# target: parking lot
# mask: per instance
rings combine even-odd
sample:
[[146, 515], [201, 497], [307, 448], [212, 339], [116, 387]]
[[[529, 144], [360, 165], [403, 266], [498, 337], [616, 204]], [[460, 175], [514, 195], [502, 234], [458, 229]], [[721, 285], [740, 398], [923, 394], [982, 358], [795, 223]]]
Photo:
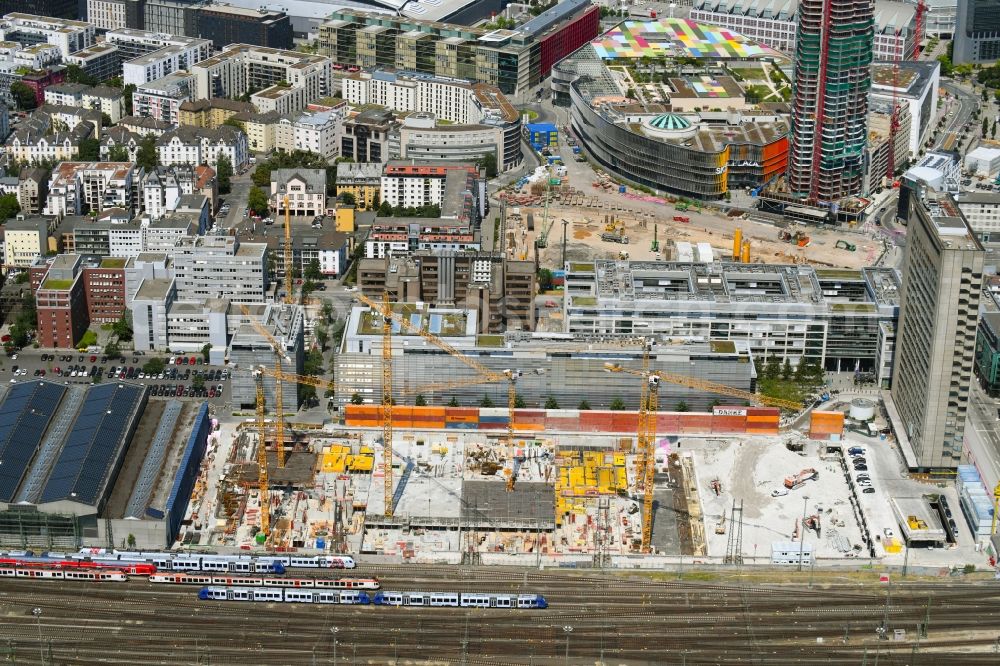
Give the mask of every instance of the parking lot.
[[[172, 398], [207, 399], [221, 404], [228, 400], [229, 371], [226, 367], [206, 365], [200, 355], [177, 356], [150, 355], [140, 352], [113, 358], [97, 353], [68, 352], [64, 350], [45, 351], [41, 350], [24, 350], [0, 361], [0, 382], [12, 383], [42, 379], [70, 384], [93, 384], [117, 380], [149, 385], [151, 398]], [[155, 358], [163, 359], [163, 370], [154, 375], [144, 371], [144, 367]]]

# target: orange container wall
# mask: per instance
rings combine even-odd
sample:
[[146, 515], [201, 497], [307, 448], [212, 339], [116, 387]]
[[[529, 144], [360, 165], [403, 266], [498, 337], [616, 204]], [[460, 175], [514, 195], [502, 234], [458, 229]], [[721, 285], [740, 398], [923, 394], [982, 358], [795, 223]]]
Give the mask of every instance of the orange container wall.
[[713, 433], [741, 433], [745, 431], [746, 427], [746, 417], [742, 416], [727, 416], [713, 415], [711, 421], [711, 428]]

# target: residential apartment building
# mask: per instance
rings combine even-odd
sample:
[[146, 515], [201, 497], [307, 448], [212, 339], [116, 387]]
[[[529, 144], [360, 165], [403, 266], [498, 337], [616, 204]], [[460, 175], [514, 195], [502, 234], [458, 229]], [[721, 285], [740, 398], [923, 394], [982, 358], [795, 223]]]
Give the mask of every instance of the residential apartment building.
[[283, 119], [279, 113], [273, 112], [261, 114], [254, 112], [243, 112], [232, 117], [240, 123], [247, 136], [249, 148], [252, 152], [262, 152], [267, 153], [276, 149], [275, 128]]
[[419, 250], [403, 256], [388, 256], [383, 259], [360, 259], [358, 271], [358, 286], [368, 298], [380, 298], [383, 292], [388, 293], [391, 301], [413, 303], [422, 302], [477, 311], [476, 331], [480, 333], [501, 333], [505, 331], [534, 330], [534, 298], [536, 283], [534, 262], [505, 259], [502, 253], [465, 251], [457, 252]]
[[67, 56], [64, 60], [65, 64], [78, 66], [87, 74], [94, 77], [99, 81], [106, 81], [121, 74], [121, 57], [117, 46], [107, 42], [101, 42]]
[[390, 132], [397, 127], [392, 113], [386, 110], [368, 109], [345, 119], [342, 124], [340, 153], [341, 157], [348, 158], [356, 162], [371, 162], [386, 163], [390, 158]]
[[108, 116], [112, 124], [119, 122], [124, 114], [124, 102], [122, 90], [101, 86], [94, 87], [75, 83], [62, 83], [47, 87], [44, 92], [45, 104], [59, 107], [76, 108], [91, 110]]
[[324, 169], [277, 169], [271, 172], [271, 185], [269, 206], [277, 219], [285, 219], [286, 205], [292, 216], [311, 218], [326, 213], [326, 174]]
[[357, 210], [371, 210], [377, 208], [381, 200], [381, 182], [383, 167], [380, 163], [364, 163], [342, 162], [337, 164], [337, 195], [350, 194], [354, 199]]
[[108, 209], [121, 208], [128, 217], [137, 213], [141, 201], [139, 184], [142, 178], [142, 169], [131, 162], [67, 162], [57, 164], [50, 177], [44, 214], [59, 217], [84, 214], [90, 212], [98, 213]]
[[197, 301], [212, 298], [226, 298], [235, 303], [261, 303], [265, 301], [268, 279], [265, 244], [259, 243], [242, 243], [233, 237], [206, 236], [182, 240], [174, 249], [174, 268], [177, 285], [176, 289], [180, 299]]
[[223, 125], [229, 119], [239, 114], [256, 114], [256, 109], [251, 103], [223, 98], [213, 98], [184, 101], [179, 108], [179, 125], [201, 127], [213, 129]]
[[908, 219], [907, 245], [904, 260], [897, 344], [895, 379], [886, 400], [888, 416], [907, 466], [914, 470], [955, 469], [961, 460], [975, 354], [980, 297], [983, 286], [984, 250], [953, 199], [948, 195], [929, 192], [926, 199], [908, 198], [908, 210], [900, 210]]
[[93, 44], [95, 40], [95, 27], [93, 23], [14, 12], [4, 15], [0, 22], [0, 41], [16, 42], [24, 46], [30, 46], [38, 44], [49, 44], [58, 48], [60, 53], [64, 58]]
[[[311, 263], [315, 261], [321, 274], [328, 277], [340, 277], [345, 271], [353, 246], [353, 235], [343, 232], [337, 231], [328, 225], [318, 228], [305, 223], [293, 221], [291, 225], [292, 251], [292, 268], [301, 275], [308, 269]], [[273, 270], [273, 278], [276, 283], [281, 284], [285, 273], [284, 250], [285, 244], [283, 233], [274, 233], [265, 237]], [[282, 289], [278, 294], [279, 300], [283, 293]]]
[[386, 164], [381, 181], [381, 200], [396, 208], [418, 208], [431, 205], [440, 205], [440, 219], [475, 228], [485, 213], [485, 181], [475, 166], [470, 164], [453, 164], [449, 165], [412, 161], [394, 161]]
[[93, 24], [98, 30], [107, 31], [127, 28], [127, 0], [86, 0], [87, 16], [87, 21]]
[[235, 170], [240, 169], [249, 160], [249, 150], [246, 135], [238, 129], [228, 125], [223, 125], [214, 129], [182, 126], [167, 132], [157, 139], [156, 144], [160, 164], [165, 166], [186, 164], [193, 165], [207, 164], [214, 167], [222, 155], [226, 156]]
[[887, 386], [891, 377], [883, 369], [890, 368], [899, 304], [900, 275], [892, 269], [868, 268], [857, 271], [828, 271], [795, 265], [773, 264], [696, 263], [673, 261], [623, 262], [603, 261], [568, 263], [565, 281], [564, 332], [624, 337], [647, 336], [662, 340], [746, 341], [759, 365], [775, 358], [795, 366], [803, 362], [816, 364], [830, 371], [855, 371], [873, 376], [881, 386]]
[[7, 220], [3, 225], [4, 239], [4, 255], [5, 273], [12, 268], [22, 268], [27, 269], [40, 256], [44, 256], [48, 251], [48, 223], [47, 219], [35, 216], [27, 217], [19, 214], [16, 219]]
[[173, 213], [149, 222], [142, 227], [143, 239], [143, 244], [142, 248], [144, 252], [155, 252], [172, 253], [175, 247], [184, 240], [197, 236], [199, 232], [199, 223], [196, 215], [177, 213]]
[[8, 157], [22, 163], [37, 164], [44, 162], [56, 162], [75, 159], [79, 153], [80, 142], [91, 137], [94, 133], [93, 125], [83, 122], [70, 131], [53, 131], [47, 127], [39, 131], [29, 126], [19, 129], [10, 135], [4, 145], [4, 151]]
[[[290, 51], [243, 44], [234, 44], [228, 49], [194, 65], [191, 70], [196, 78], [196, 99], [207, 99], [217, 97], [238, 98], [249, 92], [263, 95], [269, 91], [277, 93], [283, 90], [302, 89], [302, 98], [307, 102], [332, 94], [332, 64], [329, 58]], [[255, 104], [259, 110], [266, 112], [271, 109], [262, 109], [259, 104]]]
[[389, 256], [404, 256], [414, 251], [424, 250], [438, 252], [450, 252], [477, 251], [481, 250], [481, 236], [478, 230], [465, 226], [460, 226], [441, 220], [417, 218], [376, 218], [365, 241], [365, 257], [382, 259]]
[[193, 98], [195, 77], [186, 71], [176, 71], [157, 80], [138, 86], [132, 94], [133, 98], [133, 113], [138, 116], [151, 117], [171, 125], [177, 125], [179, 121], [179, 110], [182, 103]]
[[513, 30], [487, 30], [346, 8], [330, 13], [329, 20], [319, 27], [319, 51], [344, 68], [395, 70], [471, 80], [496, 86], [505, 94], [521, 96], [539, 84], [549, 73], [552, 65], [596, 37], [599, 29], [600, 10], [588, 0], [564, 0]]
[[142, 184], [143, 196], [143, 214], [153, 220], [159, 219], [182, 206], [185, 195], [200, 195], [209, 199], [210, 203], [209, 208], [214, 211], [217, 197], [217, 183], [214, 170], [206, 166], [175, 165], [173, 166], [159, 167], [147, 173]]
[[46, 170], [39, 167], [23, 167], [19, 175], [18, 200], [22, 213], [29, 215], [41, 214], [46, 202], [48, 187], [48, 179]]
[[340, 155], [341, 115], [339, 111], [324, 111], [322, 112], [305, 112], [295, 116], [284, 117], [277, 120], [274, 127], [275, 149], [289, 152], [301, 150], [317, 154], [332, 162]]
[[171, 44], [124, 62], [122, 67], [124, 83], [140, 86], [159, 79], [178, 71], [189, 71], [194, 64], [209, 57], [212, 49], [210, 40], [185, 38], [182, 43]]

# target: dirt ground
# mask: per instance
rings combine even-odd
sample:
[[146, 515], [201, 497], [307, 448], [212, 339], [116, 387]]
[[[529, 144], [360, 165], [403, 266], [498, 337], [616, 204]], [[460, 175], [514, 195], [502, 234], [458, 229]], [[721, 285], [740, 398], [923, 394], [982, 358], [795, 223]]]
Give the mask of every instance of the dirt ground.
[[[566, 260], [571, 261], [619, 258], [619, 252], [627, 252], [629, 260], [653, 260], [659, 257], [652, 249], [654, 237], [659, 241], [660, 258], [668, 260], [676, 258], [674, 244], [678, 242], [708, 243], [712, 246], [715, 260], [732, 260], [734, 231], [741, 227], [743, 240], [750, 240], [750, 261], [769, 263], [808, 263], [817, 267], [858, 268], [872, 264], [882, 251], [882, 243], [858, 231], [793, 227], [809, 234], [812, 242], [805, 248], [778, 239], [779, 229], [774, 225], [749, 219], [727, 217], [724, 212], [716, 209], [677, 211], [675, 205], [643, 195], [630, 189], [625, 195], [619, 193], [617, 186], [607, 189], [592, 186], [602, 178], [588, 164], [569, 161], [558, 195], [553, 188], [546, 222], [544, 200], [534, 205], [518, 205], [518, 201], [511, 201], [509, 211], [518, 210], [520, 214], [508, 217], [506, 245], [519, 258], [535, 255], [535, 239], [549, 228], [548, 247], [538, 250], [541, 267], [559, 268], [562, 258], [563, 220], [567, 221], [566, 230]], [[623, 224], [630, 243], [622, 244], [600, 240], [610, 217]], [[856, 246], [856, 251], [836, 248], [836, 243], [840, 238]], [[527, 213], [534, 216], [534, 231], [527, 230]], [[674, 215], [688, 216], [690, 223], [674, 222]], [[521, 193], [528, 194], [527, 186]]]

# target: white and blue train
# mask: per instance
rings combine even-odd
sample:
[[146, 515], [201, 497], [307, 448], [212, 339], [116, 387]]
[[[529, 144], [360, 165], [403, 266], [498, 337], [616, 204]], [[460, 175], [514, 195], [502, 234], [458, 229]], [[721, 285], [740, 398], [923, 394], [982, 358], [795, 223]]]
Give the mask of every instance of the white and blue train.
[[277, 602], [288, 603], [310, 603], [356, 605], [425, 607], [467, 607], [523, 610], [548, 608], [548, 603], [542, 595], [530, 594], [461, 593], [447, 592], [379, 592], [372, 596], [362, 591], [315, 590], [296, 588], [232, 587], [209, 586], [201, 589], [198, 596], [200, 600]]
[[98, 562], [114, 562], [147, 563], [155, 565], [158, 571], [175, 571], [179, 572], [196, 571], [224, 573], [268, 573], [283, 574], [289, 568], [333, 568], [354, 569], [357, 563], [351, 556], [313, 556], [309, 557], [282, 555], [228, 555], [188, 553], [125, 551], [97, 549], [82, 549], [78, 553], [59, 555], [67, 559], [83, 559]]

